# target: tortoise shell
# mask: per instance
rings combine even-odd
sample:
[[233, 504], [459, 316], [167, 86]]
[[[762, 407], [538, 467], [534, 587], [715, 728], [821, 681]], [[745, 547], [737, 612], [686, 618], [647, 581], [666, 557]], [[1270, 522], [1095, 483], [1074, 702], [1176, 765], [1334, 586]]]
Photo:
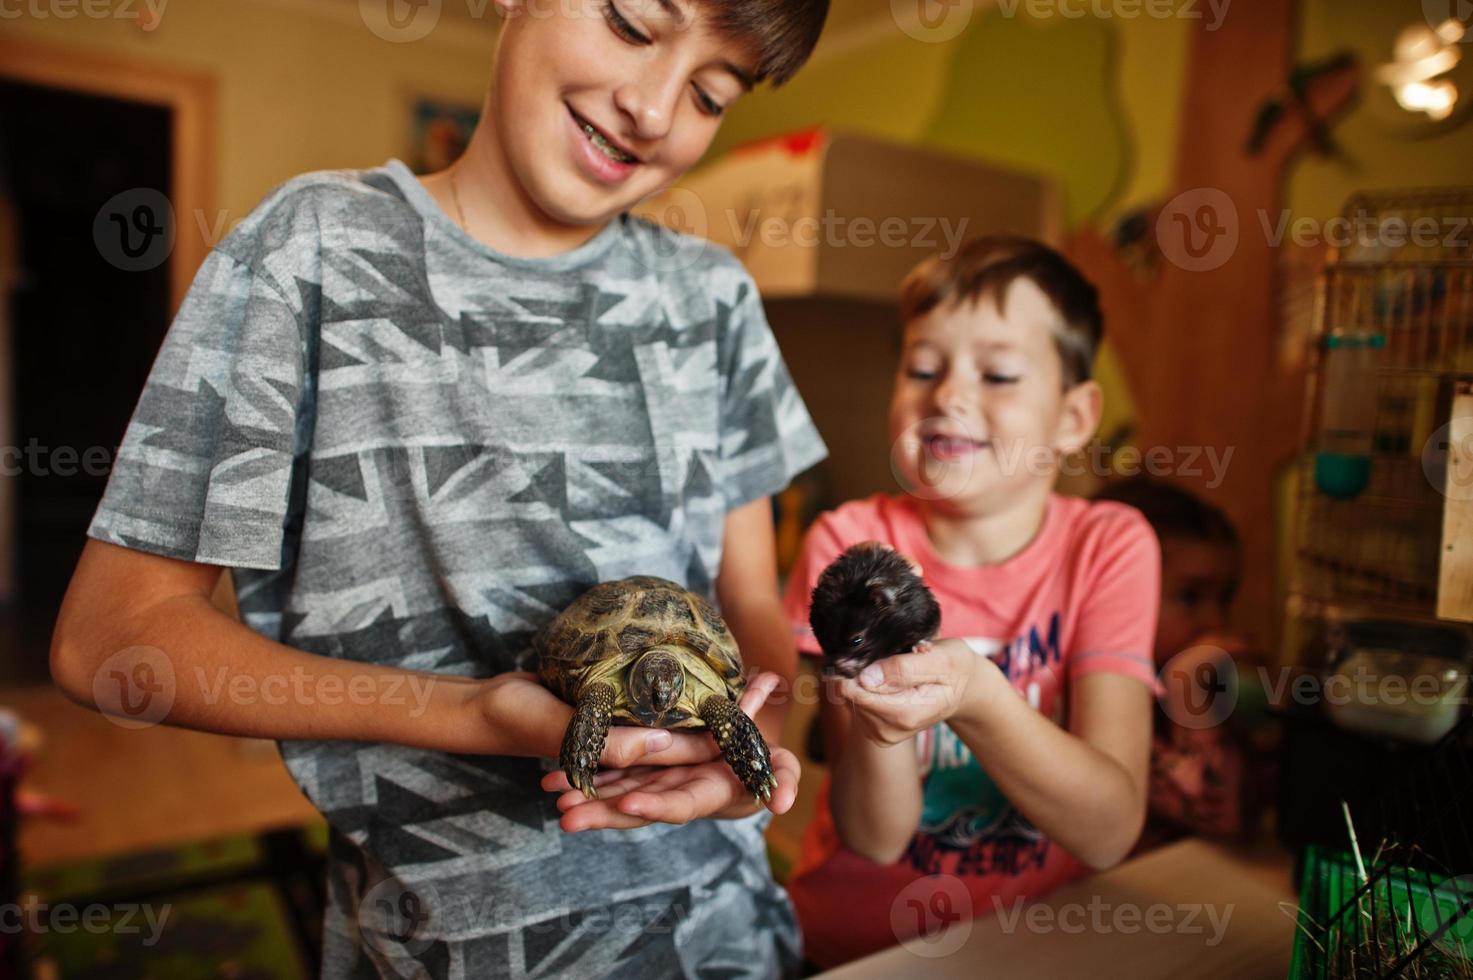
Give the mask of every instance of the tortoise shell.
[[609, 667], [611, 659], [626, 667], [651, 646], [666, 644], [679, 648], [681, 656], [700, 657], [725, 684], [729, 696], [736, 699], [744, 688], [743, 666], [737, 643], [714, 607], [705, 599], [668, 580], [651, 576], [637, 576], [595, 585], [535, 634], [531, 644], [538, 658], [540, 679], [564, 700], [576, 704], [579, 689], [592, 666]]

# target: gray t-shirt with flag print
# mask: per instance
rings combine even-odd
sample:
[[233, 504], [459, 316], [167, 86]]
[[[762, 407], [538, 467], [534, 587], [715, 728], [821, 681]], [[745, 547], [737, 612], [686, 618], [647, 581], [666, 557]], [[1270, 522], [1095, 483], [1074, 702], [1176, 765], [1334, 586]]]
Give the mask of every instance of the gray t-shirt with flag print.
[[[593, 583], [639, 573], [666, 577], [712, 597], [726, 511], [776, 491], [826, 453], [776, 347], [750, 276], [726, 250], [623, 215], [573, 251], [540, 260], [502, 256], [460, 231], [399, 160], [376, 168], [308, 173], [281, 184], [208, 255], [171, 327], [128, 428], [103, 500], [87, 533], [98, 539], [167, 556], [231, 567], [243, 620], [258, 632], [308, 653], [475, 678], [530, 668], [530, 635]], [[792, 908], [767, 869], [761, 817], [565, 835], [553, 797], [538, 786], [551, 760], [454, 755], [384, 744], [294, 740], [280, 745], [289, 770], [332, 827], [324, 975], [465, 977], [618, 976], [766, 977], [795, 971], [799, 939]]]

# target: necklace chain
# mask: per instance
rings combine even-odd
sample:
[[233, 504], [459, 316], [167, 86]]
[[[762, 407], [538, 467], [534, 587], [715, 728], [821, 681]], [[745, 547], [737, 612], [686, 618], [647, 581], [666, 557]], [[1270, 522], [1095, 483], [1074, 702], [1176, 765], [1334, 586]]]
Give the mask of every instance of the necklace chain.
[[463, 231], [469, 233], [460, 199], [456, 177], [456, 169], [452, 167], [449, 174], [452, 198], [456, 208], [459, 223]]

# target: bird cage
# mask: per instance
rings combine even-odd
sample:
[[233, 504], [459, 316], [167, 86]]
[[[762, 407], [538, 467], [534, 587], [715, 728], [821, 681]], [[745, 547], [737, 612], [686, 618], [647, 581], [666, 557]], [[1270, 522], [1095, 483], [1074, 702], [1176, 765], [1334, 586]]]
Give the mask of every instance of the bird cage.
[[1473, 187], [1355, 195], [1325, 233], [1334, 245], [1319, 276], [1308, 360], [1307, 406], [1300, 458], [1288, 610], [1290, 658], [1302, 664], [1313, 625], [1342, 614], [1422, 621], [1473, 621], [1473, 552], [1473, 337]]

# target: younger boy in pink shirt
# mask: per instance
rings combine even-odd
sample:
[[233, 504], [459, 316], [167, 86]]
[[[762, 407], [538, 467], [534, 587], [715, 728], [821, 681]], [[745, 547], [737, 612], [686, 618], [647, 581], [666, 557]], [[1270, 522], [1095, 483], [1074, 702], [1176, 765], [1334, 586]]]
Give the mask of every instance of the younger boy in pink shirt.
[[1053, 492], [1060, 457], [1085, 447], [1100, 418], [1101, 392], [1089, 375], [1102, 328], [1094, 290], [1063, 257], [1026, 239], [995, 237], [974, 241], [949, 260], [928, 259], [902, 285], [903, 346], [890, 409], [893, 467], [908, 493], [849, 502], [814, 522], [789, 582], [785, 605], [804, 653], [819, 652], [807, 622], [810, 593], [824, 567], [854, 542], [877, 539], [912, 559], [939, 601], [942, 639], [924, 652], [896, 652], [853, 679], [827, 678], [821, 712], [830, 768], [789, 889], [803, 926], [807, 959], [825, 969], [904, 939], [926, 923], [903, 908], [908, 886], [928, 874], [956, 876], [968, 898], [948, 914], [983, 915], [1041, 895], [1074, 877], [1115, 864], [1130, 851], [1145, 813], [1154, 672], [1152, 654], [1159, 597], [1160, 549], [1150, 526], [1132, 507], [1062, 497]]

